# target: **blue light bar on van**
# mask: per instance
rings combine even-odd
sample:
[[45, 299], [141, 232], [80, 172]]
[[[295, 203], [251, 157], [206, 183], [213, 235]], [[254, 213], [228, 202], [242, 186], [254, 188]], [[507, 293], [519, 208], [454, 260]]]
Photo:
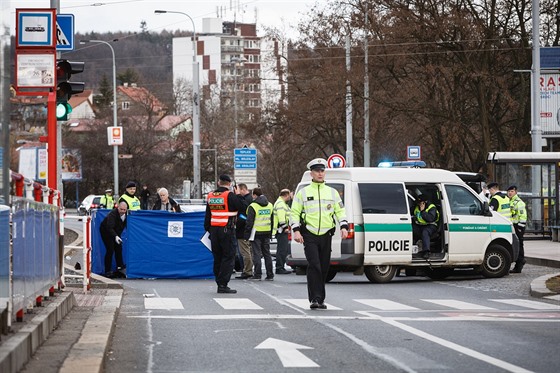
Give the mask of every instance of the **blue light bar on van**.
[[378, 164], [378, 167], [383, 168], [425, 168], [427, 164], [423, 161], [397, 161], [393, 162], [387, 161], [383, 161]]

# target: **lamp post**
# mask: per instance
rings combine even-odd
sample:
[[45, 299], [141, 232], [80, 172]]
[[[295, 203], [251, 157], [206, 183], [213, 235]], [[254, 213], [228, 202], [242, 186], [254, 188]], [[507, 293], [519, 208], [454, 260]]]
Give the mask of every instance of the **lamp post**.
[[[80, 44], [93, 43], [98, 43], [107, 45], [110, 49], [112, 54], [113, 70], [113, 125], [114, 127], [118, 126], [117, 113], [117, 95], [116, 72], [116, 66], [115, 53], [113, 48], [111, 44], [105, 41], [101, 40], [80, 40]], [[113, 145], [114, 180], [114, 195], [117, 196], [119, 195], [119, 187], [118, 183], [119, 177], [118, 154], [118, 145]], [[116, 41], [119, 39], [115, 39], [112, 41]]]
[[192, 81], [193, 85], [193, 116], [192, 114], [193, 122], [193, 176], [195, 188], [194, 198], [201, 199], [201, 188], [200, 165], [200, 127], [199, 102], [199, 71], [197, 59], [196, 34], [194, 20], [186, 13], [177, 11], [155, 10], [154, 13], [158, 14], [169, 13], [180, 14], [186, 16], [191, 21], [193, 30], [193, 77]]
[[238, 64], [241, 66], [248, 60], [244, 59], [246, 58], [234, 57], [229, 60], [233, 63], [234, 67], [234, 122], [235, 120], [234, 140], [235, 148], [239, 147], [238, 146], [238, 109], [237, 90], [238, 76], [238, 72], [237, 68]]
[[217, 167], [217, 150], [214, 148], [210, 148], [212, 149], [200, 149], [201, 152], [205, 151], [214, 152], [214, 172], [215, 186], [216, 188], [218, 180]]

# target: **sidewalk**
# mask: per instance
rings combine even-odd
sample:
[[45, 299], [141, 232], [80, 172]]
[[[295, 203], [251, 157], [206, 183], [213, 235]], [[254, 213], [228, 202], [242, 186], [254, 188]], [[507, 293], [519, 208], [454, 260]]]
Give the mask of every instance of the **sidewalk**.
[[[84, 295], [81, 287], [68, 286], [45, 303], [44, 307], [34, 309], [33, 314], [25, 314], [23, 323], [14, 323], [12, 327], [14, 332], [6, 336], [0, 336], [0, 372], [6, 373], [27, 372], [55, 373], [62, 372], [98, 373], [102, 372], [107, 351], [120, 306], [123, 294], [122, 283], [99, 276], [92, 275], [92, 289]], [[547, 279], [560, 274], [560, 243], [547, 240], [525, 241], [525, 252], [527, 263], [550, 267], [559, 268], [558, 273], [552, 275], [539, 277], [531, 282], [531, 296], [560, 300], [560, 295], [550, 292], [544, 284]]]

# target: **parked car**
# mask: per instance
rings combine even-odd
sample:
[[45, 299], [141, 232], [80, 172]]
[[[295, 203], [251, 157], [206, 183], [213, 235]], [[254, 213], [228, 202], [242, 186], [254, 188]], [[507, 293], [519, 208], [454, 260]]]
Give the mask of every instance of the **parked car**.
[[100, 207], [100, 202], [102, 195], [88, 195], [82, 202], [78, 208], [77, 212], [79, 216], [81, 216], [90, 214], [91, 210], [92, 209], [96, 209]]

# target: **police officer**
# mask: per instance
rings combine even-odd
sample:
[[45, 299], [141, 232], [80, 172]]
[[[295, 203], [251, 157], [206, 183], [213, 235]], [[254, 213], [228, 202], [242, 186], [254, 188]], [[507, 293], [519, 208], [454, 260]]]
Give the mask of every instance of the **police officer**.
[[521, 273], [526, 261], [524, 258], [524, 239], [523, 239], [527, 221], [527, 212], [525, 203], [517, 194], [517, 185], [512, 185], [507, 190], [508, 197], [510, 198], [511, 214], [511, 220], [514, 226], [515, 232], [519, 239], [519, 254], [515, 266], [510, 272], [513, 273]]
[[489, 205], [492, 209], [508, 219], [511, 220], [511, 214], [510, 201], [508, 196], [500, 192], [499, 185], [497, 182], [492, 182], [487, 185], [491, 195]]
[[303, 243], [305, 255], [308, 263], [307, 269], [308, 297], [311, 309], [326, 309], [324, 302], [326, 295], [325, 284], [330, 264], [332, 237], [336, 228], [334, 217], [339, 221], [342, 240], [348, 237], [348, 224], [346, 219], [344, 205], [337, 191], [325, 184], [325, 170], [327, 163], [326, 159], [318, 158], [309, 162], [307, 166], [310, 171], [312, 179], [311, 184], [299, 190], [295, 196], [291, 208], [291, 224], [294, 240], [299, 243]]
[[290, 274], [292, 272], [284, 268], [289, 249], [289, 241], [288, 236], [290, 216], [290, 208], [288, 204], [290, 200], [290, 189], [282, 189], [278, 198], [274, 204], [274, 226], [276, 229], [277, 249], [276, 256], [276, 274]]
[[127, 203], [128, 209], [128, 210], [133, 211], [142, 209], [141, 208], [141, 203], [139, 199], [135, 196], [136, 188], [136, 183], [132, 181], [129, 181], [126, 186], [125, 191], [125, 192], [119, 199], [119, 203], [123, 201]]
[[232, 243], [235, 238], [236, 218], [239, 211], [244, 211], [248, 208], [245, 200], [240, 195], [237, 186], [233, 186], [233, 193], [230, 189], [232, 181], [230, 175], [220, 175], [218, 183], [218, 187], [215, 191], [208, 194], [206, 213], [204, 223], [205, 230], [209, 232], [213, 257], [214, 257], [213, 269], [215, 280], [218, 286], [217, 293], [235, 294], [237, 291], [227, 286], [234, 268], [235, 254], [235, 248]]
[[105, 208], [106, 209], [110, 209], [114, 208], [114, 200], [112, 194], [112, 189], [105, 189], [105, 194], [101, 197], [100, 202], [101, 207]]
[[437, 231], [440, 214], [435, 205], [429, 202], [427, 196], [421, 193], [416, 200], [416, 205], [414, 210], [412, 219], [413, 221], [413, 235], [415, 240], [418, 240], [417, 244], [420, 249], [416, 255], [425, 259], [428, 259], [430, 255], [430, 239], [432, 234]]

